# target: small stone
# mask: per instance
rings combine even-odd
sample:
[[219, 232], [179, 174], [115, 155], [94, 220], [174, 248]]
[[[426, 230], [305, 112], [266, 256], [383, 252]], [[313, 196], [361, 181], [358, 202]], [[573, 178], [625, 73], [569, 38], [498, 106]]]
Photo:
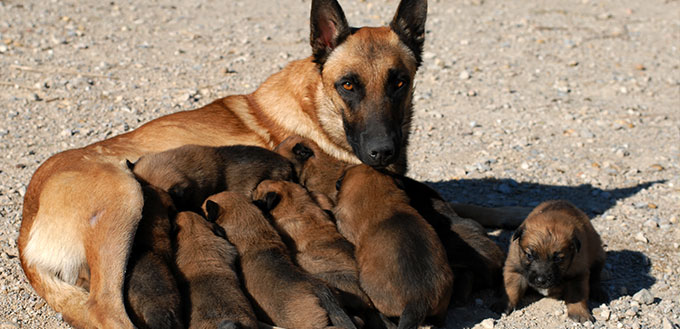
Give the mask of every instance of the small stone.
[[638, 232], [635, 236], [635, 238], [636, 240], [644, 243], [648, 243], [648, 239], [646, 238], [642, 232]]
[[666, 317], [665, 316], [662, 320], [662, 329], [674, 329], [675, 327], [671, 321]]
[[486, 319], [481, 322], [481, 326], [486, 329], [493, 329], [495, 325], [495, 323], [494, 319], [490, 318]]
[[654, 296], [647, 289], [643, 289], [633, 295], [633, 299], [639, 303], [648, 305], [653, 303], [654, 301]]
[[648, 203], [647, 206], [648, 208], [652, 209], [656, 209], [659, 207], [656, 204], [652, 203]]
[[608, 309], [604, 309], [599, 312], [598, 320], [603, 321], [608, 321], [611, 315], [611, 311]]
[[0, 324], [0, 329], [17, 329], [21, 327], [15, 322], [3, 322], [1, 323]]
[[477, 94], [477, 91], [473, 90], [469, 90], [467, 93], [468, 96], [472, 97], [477, 96], [478, 92]]
[[8, 51], [9, 50], [7, 46], [3, 44], [0, 44], [0, 53], [4, 53]]
[[471, 78], [471, 77], [470, 73], [466, 71], [462, 71], [459, 75], [459, 79], [462, 80], [466, 80]]
[[652, 228], [657, 228], [659, 226], [657, 222], [651, 219], [648, 219], [644, 224], [644, 226]]
[[663, 171], [665, 169], [662, 165], [658, 164], [654, 164], [650, 166], [650, 169], [657, 171]]
[[646, 69], [646, 67], [642, 64], [637, 64], [635, 67], [635, 69], [641, 71], [645, 71]]

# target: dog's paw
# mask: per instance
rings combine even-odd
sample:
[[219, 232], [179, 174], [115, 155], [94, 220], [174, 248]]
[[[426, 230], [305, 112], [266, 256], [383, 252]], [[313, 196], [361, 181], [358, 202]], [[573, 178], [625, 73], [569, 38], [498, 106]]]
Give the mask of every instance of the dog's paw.
[[568, 313], [568, 317], [574, 321], [582, 323], [588, 321], [595, 322], [595, 318], [587, 311], [580, 311], [576, 312], [570, 312]]

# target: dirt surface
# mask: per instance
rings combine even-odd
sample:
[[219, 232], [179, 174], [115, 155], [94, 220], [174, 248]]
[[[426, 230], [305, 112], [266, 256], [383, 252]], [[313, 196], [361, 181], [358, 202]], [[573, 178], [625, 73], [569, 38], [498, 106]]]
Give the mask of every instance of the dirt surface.
[[[495, 299], [488, 291], [477, 294], [471, 306], [450, 310], [447, 327], [506, 328], [672, 328], [680, 323], [680, 42], [680, 2], [653, 0], [556, 1], [444, 0], [430, 2], [424, 64], [417, 77], [415, 126], [410, 149], [410, 176], [433, 183], [448, 199], [486, 205], [536, 205], [544, 199], [567, 198], [586, 211], [604, 240], [608, 254], [604, 284], [612, 300], [602, 305], [590, 304], [598, 321], [580, 326], [567, 319], [564, 303], [548, 299], [526, 299], [522, 309], [509, 315], [498, 315], [487, 308]], [[22, 199], [31, 176], [41, 162], [59, 151], [84, 145], [133, 129], [146, 121], [176, 111], [192, 109], [229, 94], [248, 92], [291, 60], [309, 56], [308, 37], [309, 0], [213, 1], [27, 1], [0, 0], [0, 259], [0, 328], [66, 328], [60, 317], [36, 295], [21, 272], [15, 243], [21, 220]], [[342, 1], [350, 25], [381, 25], [388, 22], [397, 6], [397, 0]], [[506, 243], [509, 232], [492, 231], [500, 243]]]

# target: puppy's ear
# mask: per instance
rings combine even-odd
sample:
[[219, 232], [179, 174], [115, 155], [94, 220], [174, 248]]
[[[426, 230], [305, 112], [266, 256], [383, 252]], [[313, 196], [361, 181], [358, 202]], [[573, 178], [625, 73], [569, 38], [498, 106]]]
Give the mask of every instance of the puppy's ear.
[[277, 206], [281, 199], [280, 195], [275, 192], [269, 192], [265, 194], [264, 199], [265, 205], [267, 210], [269, 210], [273, 209]]
[[581, 242], [579, 238], [575, 236], [572, 238], [572, 243], [574, 247], [575, 252], [578, 253], [580, 251], [581, 247]]
[[310, 22], [310, 42], [313, 52], [314, 62], [318, 64], [321, 69], [331, 51], [347, 38], [350, 33], [350, 28], [346, 20], [344, 13], [337, 0], [312, 0]]
[[211, 200], [207, 200], [205, 204], [206, 218], [209, 222], [214, 222], [218, 219], [219, 215], [220, 207], [218, 204]]
[[295, 159], [300, 162], [303, 163], [307, 160], [314, 155], [314, 151], [302, 143], [297, 143], [292, 149], [293, 154], [295, 155]]
[[131, 162], [130, 160], [126, 159], [126, 164], [128, 168], [130, 171], [134, 171], [135, 163]]
[[525, 230], [525, 228], [522, 224], [522, 226], [518, 227], [513, 234], [511, 240], [514, 241], [518, 240], [519, 238], [520, 240], [523, 235]]
[[399, 37], [402, 42], [407, 45], [414, 55], [418, 66], [420, 66], [422, 59], [422, 54], [425, 37], [425, 25], [427, 13], [427, 0], [402, 0], [399, 5], [396, 13], [390, 25], [390, 27]]
[[226, 232], [223, 227], [213, 222], [212, 229], [215, 235], [225, 239], [225, 240], [227, 239]]

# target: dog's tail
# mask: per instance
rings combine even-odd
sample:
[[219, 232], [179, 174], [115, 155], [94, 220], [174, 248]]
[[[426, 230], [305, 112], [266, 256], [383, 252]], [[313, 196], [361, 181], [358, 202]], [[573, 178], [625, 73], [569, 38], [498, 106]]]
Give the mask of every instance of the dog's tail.
[[412, 301], [407, 303], [401, 315], [398, 326], [398, 329], [417, 329], [422, 322], [424, 321], [427, 314], [428, 308], [427, 303], [416, 301]]
[[327, 311], [329, 319], [333, 326], [348, 329], [357, 329], [355, 325], [351, 319], [341, 307], [338, 301], [329, 288], [324, 283], [318, 283], [316, 286], [316, 295], [319, 299], [322, 308]]

